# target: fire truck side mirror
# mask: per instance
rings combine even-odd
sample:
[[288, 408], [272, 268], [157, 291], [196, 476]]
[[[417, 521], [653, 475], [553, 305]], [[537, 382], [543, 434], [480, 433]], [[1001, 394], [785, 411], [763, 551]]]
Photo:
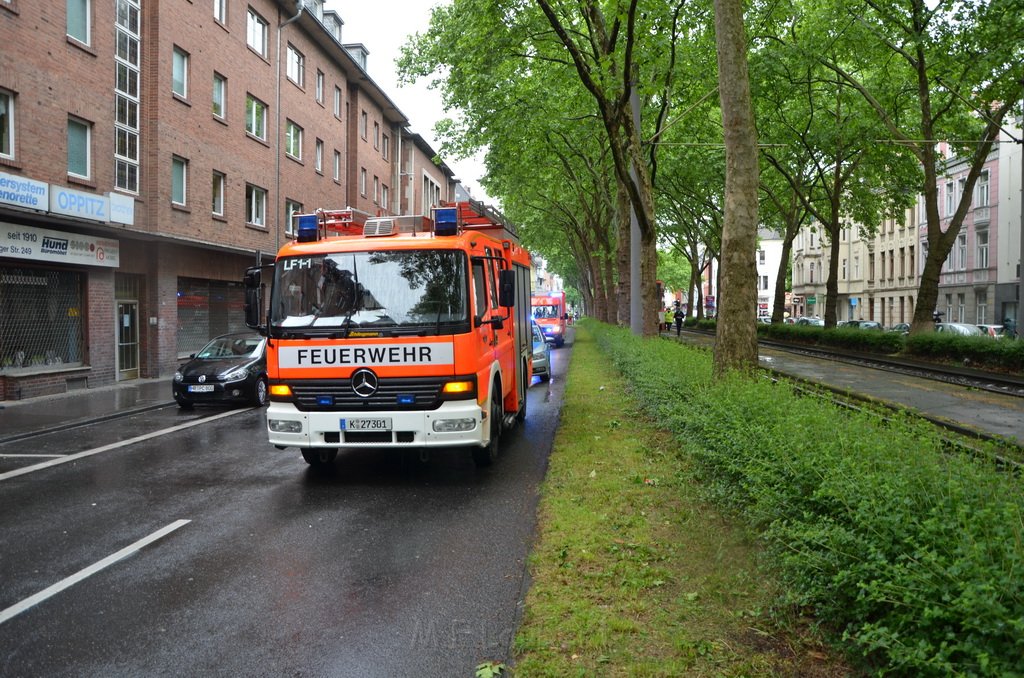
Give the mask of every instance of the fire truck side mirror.
[[510, 269], [504, 269], [500, 271], [499, 305], [507, 308], [515, 306], [515, 272]]
[[243, 281], [245, 293], [245, 302], [244, 306], [245, 322], [248, 327], [255, 329], [260, 329], [261, 314], [262, 306], [261, 267], [253, 267], [246, 270]]

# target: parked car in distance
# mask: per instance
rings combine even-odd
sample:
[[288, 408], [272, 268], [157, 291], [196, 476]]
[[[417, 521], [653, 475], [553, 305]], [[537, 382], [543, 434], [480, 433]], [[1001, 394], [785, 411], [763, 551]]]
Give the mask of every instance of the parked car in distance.
[[965, 323], [959, 323], [951, 322], [949, 323], [936, 323], [935, 328], [935, 332], [940, 332], [954, 334], [962, 336], [987, 336], [977, 326]]
[[875, 321], [857, 320], [849, 320], [847, 321], [842, 321], [837, 323], [836, 327], [842, 329], [867, 329], [880, 331], [884, 329], [881, 324]]
[[1004, 337], [1004, 327], [1000, 325], [980, 324], [976, 326], [986, 335], [993, 338], [1000, 338]]
[[215, 337], [196, 353], [175, 372], [172, 384], [173, 397], [180, 407], [186, 409], [192, 408], [196, 403], [248, 403], [262, 407], [267, 401], [266, 339], [253, 332], [240, 332]]
[[815, 316], [802, 316], [796, 319], [795, 324], [800, 325], [804, 325], [817, 326], [824, 327], [824, 321], [822, 318]]
[[551, 375], [551, 343], [554, 341], [546, 339], [538, 324], [534, 322], [532, 325], [532, 364], [533, 374], [539, 377], [542, 382], [546, 382], [550, 381]]
[[898, 323], [890, 327], [888, 331], [893, 332], [899, 333], [905, 335], [909, 334], [911, 326], [909, 323]]

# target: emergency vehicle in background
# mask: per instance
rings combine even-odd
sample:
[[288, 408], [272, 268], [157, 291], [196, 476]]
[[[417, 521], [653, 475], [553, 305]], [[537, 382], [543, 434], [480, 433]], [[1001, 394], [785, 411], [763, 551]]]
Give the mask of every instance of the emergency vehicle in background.
[[[249, 269], [246, 274], [246, 323], [268, 337], [267, 364], [270, 403], [266, 413], [269, 442], [280, 449], [297, 447], [310, 465], [332, 464], [340, 448], [418, 449], [424, 457], [433, 447], [469, 447], [477, 465], [490, 465], [497, 455], [502, 431], [526, 417], [526, 392], [531, 380], [530, 255], [519, 243], [515, 229], [495, 210], [473, 200], [434, 207], [430, 217], [364, 217], [346, 209], [296, 216], [297, 240], [282, 246], [273, 264]], [[264, 298], [263, 272], [270, 273], [269, 299]]]
[[556, 347], [563, 347], [566, 330], [566, 326], [568, 317], [565, 305], [565, 294], [561, 291], [543, 293], [534, 293], [531, 298], [532, 315], [544, 334], [546, 339], [553, 341]]

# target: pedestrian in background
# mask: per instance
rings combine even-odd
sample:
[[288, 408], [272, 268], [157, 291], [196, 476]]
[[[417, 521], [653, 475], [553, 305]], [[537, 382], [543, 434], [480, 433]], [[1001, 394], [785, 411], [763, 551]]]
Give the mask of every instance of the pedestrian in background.
[[677, 337], [681, 335], [681, 330], [683, 323], [685, 315], [682, 310], [677, 304], [673, 314]]
[[673, 309], [667, 308], [663, 314], [658, 314], [664, 316], [664, 327], [665, 331], [669, 331], [673, 322], [674, 314]]

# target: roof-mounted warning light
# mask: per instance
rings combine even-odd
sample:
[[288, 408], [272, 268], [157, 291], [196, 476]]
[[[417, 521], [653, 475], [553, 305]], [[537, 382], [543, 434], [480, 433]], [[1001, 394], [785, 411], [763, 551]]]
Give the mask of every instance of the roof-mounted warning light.
[[305, 215], [297, 215], [297, 238], [298, 242], [309, 242], [318, 240], [319, 220], [317, 214], [309, 214]]
[[447, 208], [434, 208], [434, 227], [435, 235], [440, 236], [452, 236], [457, 235], [458, 229], [458, 209], [455, 207]]

